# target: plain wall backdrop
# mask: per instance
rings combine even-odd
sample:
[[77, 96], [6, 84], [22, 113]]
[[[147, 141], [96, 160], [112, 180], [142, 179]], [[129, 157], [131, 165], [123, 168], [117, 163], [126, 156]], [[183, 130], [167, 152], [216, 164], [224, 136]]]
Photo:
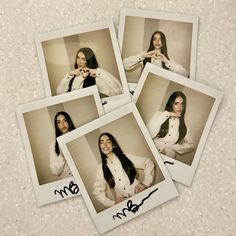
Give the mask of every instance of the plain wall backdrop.
[[[167, 48], [169, 57], [177, 63], [182, 65], [189, 73], [190, 71], [190, 67], [192, 35], [192, 23], [189, 23], [173, 21], [164, 20], [147, 18], [140, 17], [126, 16], [125, 23], [124, 35], [122, 49], [122, 57], [123, 59], [130, 56], [135, 55], [148, 50], [152, 34], [158, 30], [163, 32], [166, 36]], [[143, 68], [139, 67], [129, 71], [125, 71], [128, 82], [132, 82], [137, 83]]]
[[37, 175], [38, 181], [40, 185], [55, 181], [62, 179], [61, 178], [52, 174], [49, 165], [49, 148], [50, 144], [56, 140], [55, 133], [54, 118], [57, 112], [62, 111], [67, 112], [70, 116], [75, 126], [78, 127], [95, 119], [99, 117], [94, 98], [92, 95], [76, 99], [62, 103], [54, 105], [28, 112], [23, 114], [28, 135], [30, 143]]
[[114, 136], [124, 153], [128, 153], [136, 155], [150, 158], [154, 162], [155, 168], [155, 175], [153, 185], [160, 182], [165, 179], [158, 166], [152, 153], [132, 113], [130, 113], [93, 131], [68, 143], [67, 146], [82, 179], [91, 200], [97, 212], [103, 211], [107, 207], [102, 206], [95, 198], [93, 194], [93, 186], [96, 179], [97, 171], [101, 161], [100, 153], [98, 143], [98, 139], [101, 133], [107, 132], [112, 134]]
[[[148, 123], [156, 111], [164, 111], [167, 102], [171, 94], [176, 91], [181, 91], [186, 95], [187, 101], [185, 117], [185, 123], [189, 126], [191, 135], [193, 139], [195, 150], [196, 150], [204, 128], [212, 107], [216, 98], [211, 97], [207, 95], [174, 82], [154, 74], [149, 73], [146, 79], [136, 104], [145, 124], [149, 124]], [[187, 154], [181, 155], [177, 155], [176, 159], [181, 161], [186, 164], [191, 165], [195, 152], [195, 151]]]
[[42, 42], [42, 46], [50, 84], [51, 91], [53, 96], [56, 95], [56, 91], [57, 87], [62, 79], [69, 72], [74, 69], [75, 58], [78, 50], [83, 47], [88, 47], [92, 49], [96, 57], [99, 67], [106, 70], [119, 80], [120, 80], [120, 77], [118, 69], [109, 29], [103, 29], [90, 32], [78, 34], [60, 38], [58, 38]]

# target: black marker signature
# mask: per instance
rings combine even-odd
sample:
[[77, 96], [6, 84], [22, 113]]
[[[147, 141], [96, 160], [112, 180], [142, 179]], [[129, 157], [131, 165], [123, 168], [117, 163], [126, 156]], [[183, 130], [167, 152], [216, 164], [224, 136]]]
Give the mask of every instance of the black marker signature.
[[132, 90], [129, 91], [131, 95], [134, 95], [134, 91], [133, 90], [131, 91]]
[[166, 161], [165, 160], [164, 164], [169, 164], [174, 165], [174, 162]]
[[54, 194], [56, 195], [57, 193], [61, 195], [62, 198], [64, 198], [64, 194], [63, 196], [64, 193], [67, 197], [68, 195], [67, 191], [68, 189], [71, 194], [77, 194], [79, 192], [79, 188], [77, 184], [75, 184], [72, 180], [69, 184], [69, 187], [65, 186], [64, 187], [63, 189], [59, 190], [54, 190]]
[[107, 101], [105, 101], [101, 104], [104, 105], [108, 104], [107, 103]]
[[123, 208], [122, 213], [119, 213], [119, 212], [115, 215], [113, 215], [113, 220], [115, 220], [115, 216], [116, 217], [120, 219], [122, 218], [122, 216], [126, 217], [126, 213], [125, 213], [126, 211], [131, 212], [135, 214], [139, 209], [140, 206], [143, 205], [144, 201], [148, 199], [152, 194], [158, 190], [158, 188], [155, 189], [151, 192], [149, 193], [147, 197], [143, 198], [140, 204], [133, 204], [131, 200], [130, 199], [127, 203], [127, 208]]

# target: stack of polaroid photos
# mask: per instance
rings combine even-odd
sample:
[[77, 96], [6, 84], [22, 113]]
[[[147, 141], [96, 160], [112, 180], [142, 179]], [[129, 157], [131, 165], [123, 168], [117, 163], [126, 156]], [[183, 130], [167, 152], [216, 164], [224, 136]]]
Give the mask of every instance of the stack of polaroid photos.
[[121, 9], [117, 40], [115, 29], [112, 21], [100, 22], [38, 35], [35, 38], [47, 98], [17, 107], [17, 114], [23, 138], [32, 181], [39, 206], [77, 196], [81, 194], [100, 233], [105, 232], [179, 195], [173, 180], [188, 186], [191, 184], [212, 124], [223, 95], [218, 91], [195, 81], [198, 28], [198, 17], [133, 9]]

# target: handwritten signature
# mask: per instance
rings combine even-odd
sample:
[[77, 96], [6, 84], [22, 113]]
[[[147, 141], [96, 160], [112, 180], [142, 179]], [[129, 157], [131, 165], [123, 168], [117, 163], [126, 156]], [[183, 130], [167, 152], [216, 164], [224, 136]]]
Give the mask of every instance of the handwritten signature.
[[69, 187], [65, 186], [64, 187], [63, 189], [59, 190], [54, 190], [54, 193], [55, 195], [60, 194], [63, 199], [64, 197], [64, 195], [68, 196], [68, 192], [66, 191], [68, 191], [72, 194], [77, 194], [79, 192], [79, 188], [77, 184], [75, 184], [72, 180], [69, 184]]
[[127, 208], [123, 208], [122, 213], [120, 213], [118, 212], [117, 214], [113, 215], [113, 219], [114, 221], [116, 217], [117, 218], [121, 219], [123, 215], [125, 218], [126, 216], [126, 212], [131, 212], [135, 214], [143, 204], [145, 200], [147, 200], [152, 194], [158, 190], [158, 188], [155, 189], [149, 193], [147, 197], [143, 198], [140, 204], [133, 204], [132, 200], [129, 200], [127, 203]]
[[131, 95], [134, 95], [134, 91], [132, 90], [129, 91]]
[[174, 165], [174, 162], [166, 161], [165, 160], [164, 164], [169, 164]]

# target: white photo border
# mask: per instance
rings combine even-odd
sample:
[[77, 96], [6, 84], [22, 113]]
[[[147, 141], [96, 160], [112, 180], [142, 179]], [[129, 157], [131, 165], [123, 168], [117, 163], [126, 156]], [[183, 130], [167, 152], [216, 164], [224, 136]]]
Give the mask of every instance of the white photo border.
[[[57, 138], [58, 141], [63, 153], [76, 181], [80, 187], [81, 193], [89, 211], [92, 218], [100, 233], [103, 233], [151, 209], [179, 195], [174, 184], [150, 136], [146, 127], [143, 122], [141, 117], [136, 107], [133, 103], [129, 103], [123, 107], [118, 109], [99, 118], [79, 128], [74, 132], [70, 133], [66, 136]], [[99, 213], [97, 213], [90, 198], [79, 172], [67, 147], [67, 143], [72, 141], [96, 129], [112, 122], [130, 113], [132, 113], [134, 116], [138, 125], [141, 130], [143, 135], [147, 142], [165, 179], [159, 183], [128, 199]], [[142, 200], [153, 192], [157, 190], [158, 187], [158, 196], [154, 197], [145, 203], [139, 211], [135, 215], [130, 212], [127, 213], [125, 218], [118, 219], [114, 220], [113, 216], [120, 212], [126, 207], [129, 200], [134, 200], [136, 204], [141, 202]]]
[[[28, 165], [35, 194], [38, 206], [44, 205], [80, 195], [80, 191], [78, 192], [79, 189], [75, 189], [76, 186], [71, 183], [75, 184], [73, 176], [68, 178], [52, 182], [45, 184], [39, 185], [39, 183], [36, 171], [36, 167], [34, 162], [33, 155], [28, 134], [24, 118], [24, 113], [29, 112], [66, 102], [70, 101], [75, 100], [89, 96], [93, 96], [98, 113], [101, 117], [104, 113], [98, 91], [95, 85], [80, 91], [74, 91], [70, 93], [42, 99], [37, 101], [25, 104], [18, 106], [16, 111], [19, 124], [24, 145], [27, 159]], [[68, 188], [72, 187], [77, 191], [71, 192], [67, 189], [66, 194], [59, 194], [65, 187]], [[54, 193], [58, 190], [57, 194]]]
[[119, 47], [114, 26], [112, 20], [107, 20], [105, 21], [97, 22], [64, 29], [45, 33], [42, 33], [35, 36], [35, 41], [38, 54], [41, 71], [43, 77], [43, 81], [46, 95], [48, 97], [52, 96], [52, 92], [51, 92], [47, 69], [43, 51], [42, 42], [55, 39], [83, 33], [88, 33], [94, 31], [105, 29], [109, 29], [110, 34], [118, 69], [123, 90], [123, 94], [118, 95], [105, 98], [101, 98], [102, 103], [104, 107], [106, 113], [112, 110], [121, 105], [126, 104], [131, 100], [129, 93], [128, 85], [125, 74], [122, 61]]
[[[125, 26], [126, 17], [128, 16], [135, 17], [139, 17], [156, 19], [183, 22], [188, 23], [192, 23], [193, 27], [192, 32], [191, 55], [190, 64], [190, 68], [189, 79], [191, 79], [195, 80], [196, 74], [196, 65], [197, 53], [198, 31], [198, 24], [199, 20], [198, 16], [194, 16], [179, 14], [166, 12], [137, 9], [123, 8], [122, 8], [120, 12], [119, 24], [118, 33], [118, 40], [120, 48], [121, 53], [122, 51]], [[129, 85], [130, 90], [134, 91], [137, 84], [138, 83], [128, 83]]]
[[137, 85], [135, 93], [132, 99], [132, 101], [136, 104], [143, 87], [146, 79], [149, 73], [152, 73], [165, 79], [177, 83], [194, 90], [215, 98], [212, 108], [210, 112], [204, 128], [198, 145], [191, 166], [185, 164], [177, 160], [170, 158], [165, 155], [161, 155], [164, 162], [170, 162], [174, 164], [169, 165], [168, 163], [167, 167], [173, 179], [174, 180], [183, 184], [187, 186], [191, 186], [195, 173], [201, 157], [202, 152], [204, 148], [209, 133], [219, 107], [223, 97], [223, 93], [215, 89], [192, 80], [186, 80], [186, 78], [182, 76], [177, 74], [158, 67], [149, 63], [148, 62], [142, 73], [139, 81]]

